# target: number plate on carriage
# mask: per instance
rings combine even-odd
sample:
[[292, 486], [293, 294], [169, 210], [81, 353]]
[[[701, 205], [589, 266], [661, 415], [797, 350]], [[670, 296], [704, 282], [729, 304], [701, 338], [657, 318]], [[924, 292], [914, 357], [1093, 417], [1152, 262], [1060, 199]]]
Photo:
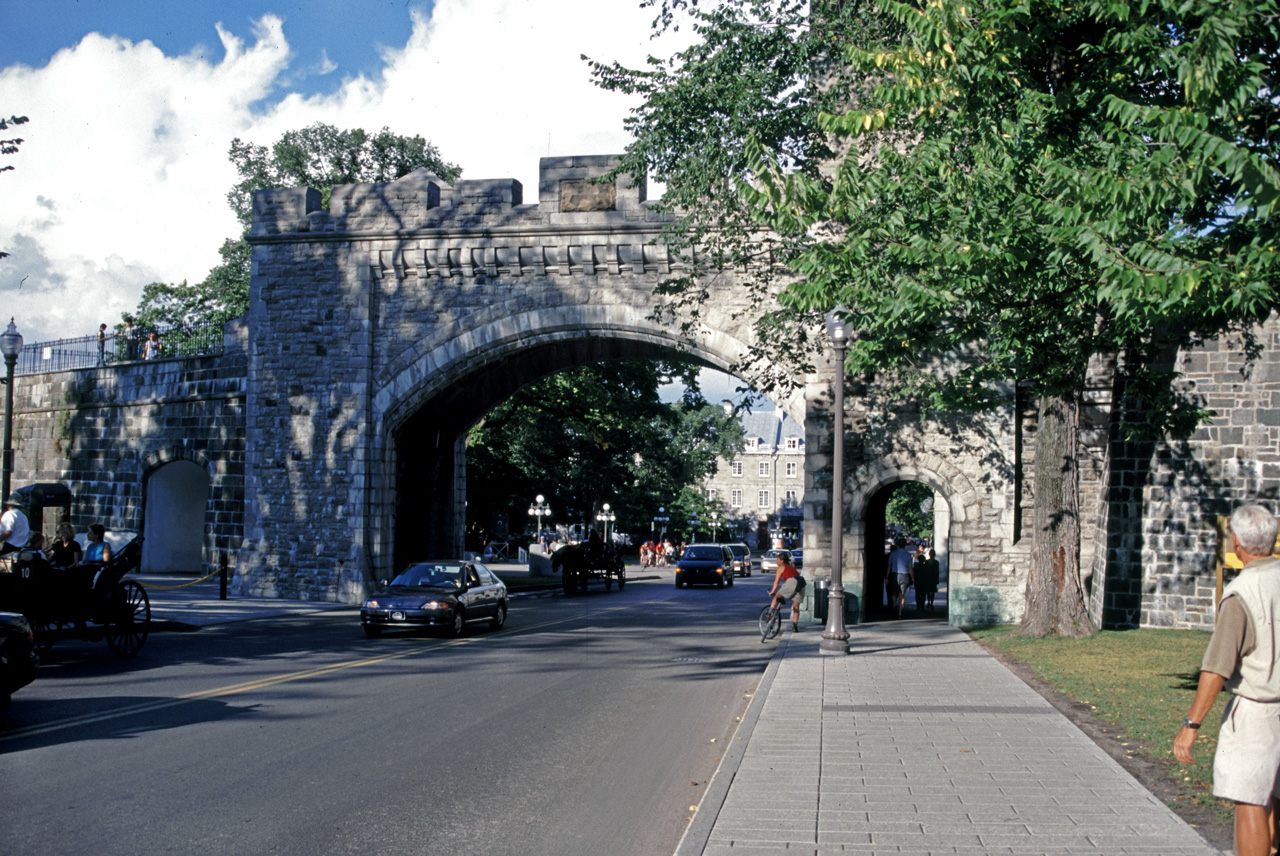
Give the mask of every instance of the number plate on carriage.
[[392, 611], [390, 614], [390, 619], [394, 621], [401, 621], [405, 620], [405, 613], [401, 611]]

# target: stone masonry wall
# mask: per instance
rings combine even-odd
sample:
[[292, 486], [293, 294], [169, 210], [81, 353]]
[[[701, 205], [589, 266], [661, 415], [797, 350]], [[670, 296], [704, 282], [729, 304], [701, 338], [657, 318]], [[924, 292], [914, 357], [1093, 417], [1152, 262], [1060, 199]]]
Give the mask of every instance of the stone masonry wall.
[[101, 522], [110, 529], [144, 531], [148, 477], [167, 462], [186, 459], [204, 468], [211, 480], [204, 517], [204, 571], [213, 570], [221, 553], [230, 553], [231, 562], [244, 537], [242, 527], [246, 364], [243, 349], [243, 324], [228, 324], [227, 352], [217, 357], [154, 360], [110, 367], [20, 376], [15, 383], [14, 410], [15, 488], [34, 482], [63, 482], [75, 495], [72, 524], [82, 531], [90, 522]]

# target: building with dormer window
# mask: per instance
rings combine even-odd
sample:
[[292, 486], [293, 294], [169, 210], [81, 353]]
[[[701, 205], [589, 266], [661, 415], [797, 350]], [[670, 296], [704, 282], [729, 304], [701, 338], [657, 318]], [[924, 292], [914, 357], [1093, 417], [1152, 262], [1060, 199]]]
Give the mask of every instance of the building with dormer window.
[[805, 427], [780, 410], [741, 413], [739, 418], [744, 434], [743, 451], [731, 460], [718, 459], [716, 473], [704, 480], [704, 490], [709, 502], [718, 503], [730, 526], [722, 538], [743, 541], [756, 549], [765, 549], [780, 541], [789, 546], [800, 546], [802, 530], [804, 486]]

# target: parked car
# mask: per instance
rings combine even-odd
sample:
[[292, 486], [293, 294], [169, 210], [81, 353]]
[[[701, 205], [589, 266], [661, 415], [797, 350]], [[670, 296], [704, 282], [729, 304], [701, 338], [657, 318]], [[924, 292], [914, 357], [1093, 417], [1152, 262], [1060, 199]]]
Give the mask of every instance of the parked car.
[[367, 637], [377, 638], [383, 631], [416, 628], [441, 628], [454, 636], [461, 635], [467, 622], [486, 619], [492, 628], [499, 629], [505, 622], [508, 610], [507, 587], [493, 572], [479, 562], [431, 561], [413, 563], [407, 567], [376, 594], [366, 599], [360, 614], [362, 626]]
[[746, 544], [738, 543], [733, 543], [727, 545], [733, 556], [733, 572], [735, 576], [749, 577], [751, 574], [753, 562], [750, 549]]
[[36, 676], [40, 660], [34, 650], [34, 640], [31, 627], [27, 619], [19, 613], [0, 612], [0, 709], [9, 707], [12, 693], [32, 682]]
[[675, 587], [680, 588], [686, 585], [699, 584], [713, 584], [722, 587], [733, 584], [733, 555], [728, 546], [721, 544], [696, 544], [688, 547], [677, 562], [675, 576]]

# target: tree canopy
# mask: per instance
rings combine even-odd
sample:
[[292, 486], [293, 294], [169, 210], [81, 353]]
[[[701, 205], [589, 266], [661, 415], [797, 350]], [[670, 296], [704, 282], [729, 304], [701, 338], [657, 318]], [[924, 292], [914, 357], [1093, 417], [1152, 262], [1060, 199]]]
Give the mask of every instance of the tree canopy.
[[[732, 457], [741, 446], [742, 430], [736, 419], [702, 399], [697, 386], [697, 366], [687, 362], [617, 361], [583, 366], [549, 377], [522, 390], [493, 409], [468, 436], [468, 530], [473, 539], [497, 515], [507, 515], [514, 531], [525, 528], [527, 506], [535, 495], [544, 494], [553, 510], [550, 525], [584, 523], [595, 527], [595, 515], [606, 501], [617, 512], [616, 531], [646, 532], [659, 506], [672, 508], [684, 487], [695, 484], [714, 469], [717, 456]], [[687, 387], [683, 400], [668, 404], [660, 400], [659, 387], [674, 378]]]
[[[1039, 396], [1035, 543], [1028, 587], [1028, 631], [1073, 633], [1091, 631], [1078, 580], [1079, 518], [1076, 461], [1081, 387], [1092, 359], [1117, 359], [1122, 378], [1148, 405], [1142, 424], [1129, 429], [1184, 434], [1207, 415], [1172, 386], [1167, 357], [1178, 345], [1259, 319], [1276, 306], [1277, 103], [1275, 94], [1280, 20], [1272, 0], [1085, 0], [1003, 0], [814, 4], [811, 20], [802, 7], [756, 0], [726, 0], [711, 10], [673, 0], [660, 5], [659, 30], [688, 13], [703, 41], [666, 66], [637, 71], [596, 68], [602, 86], [647, 97], [634, 117], [630, 167], [647, 166], [668, 182], [684, 235], [724, 246], [764, 249], [798, 276], [781, 283], [777, 329], [795, 326], [841, 303], [858, 324], [847, 367], [935, 407], [970, 409], [1005, 403], [1012, 384]], [[719, 87], [767, 115], [747, 115], [727, 134], [723, 121], [700, 124], [704, 92]], [[690, 307], [703, 297], [695, 281], [671, 282]], [[708, 262], [750, 268], [751, 257], [710, 252]], [[734, 213], [705, 224], [702, 204]], [[1054, 575], [1067, 581], [1059, 592], [1037, 588]]]

